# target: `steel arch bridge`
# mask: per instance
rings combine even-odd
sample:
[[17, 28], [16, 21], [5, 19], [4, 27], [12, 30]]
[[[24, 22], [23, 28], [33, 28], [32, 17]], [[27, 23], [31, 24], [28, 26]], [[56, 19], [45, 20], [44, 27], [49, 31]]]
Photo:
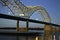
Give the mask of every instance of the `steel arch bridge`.
[[[44, 22], [49, 22], [50, 24], [51, 20], [51, 19], [48, 13], [44, 7], [40, 6], [25, 6], [21, 1], [17, 0], [0, 0], [0, 1], [2, 4], [3, 5], [8, 7], [13, 14], [14, 16], [18, 16], [26, 18], [30, 18], [30, 17], [34, 12], [38, 11], [39, 15], [40, 13]], [[45, 28], [45, 33], [44, 34], [45, 38], [43, 39], [48, 40], [50, 39], [51, 40], [51, 34], [52, 36], [51, 32], [52, 34], [52, 29], [51, 25], [45, 25], [44, 30]], [[47, 30], [47, 28], [48, 28], [48, 29]], [[48, 33], [48, 34], [47, 35], [47, 33]]]

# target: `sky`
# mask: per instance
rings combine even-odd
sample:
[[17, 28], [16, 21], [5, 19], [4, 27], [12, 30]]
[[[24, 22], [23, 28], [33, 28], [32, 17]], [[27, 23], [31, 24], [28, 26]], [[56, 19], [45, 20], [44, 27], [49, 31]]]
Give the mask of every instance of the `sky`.
[[[42, 6], [46, 9], [50, 16], [53, 23], [55, 23], [60, 24], [60, 18], [59, 20], [60, 14], [60, 0], [28, 0], [24, 1], [26, 0], [21, 0], [25, 5], [30, 6], [38, 6], [36, 5], [41, 6]], [[34, 17], [36, 17], [35, 15]]]
[[[27, 6], [43, 6], [47, 11], [51, 19], [51, 22], [55, 24], [60, 24], [60, 0], [21, 0], [22, 3]], [[16, 20], [12, 20], [4, 19], [0, 19], [0, 26], [3, 27], [3, 26], [7, 27], [10, 26], [8, 27], [12, 27], [16, 26]], [[42, 21], [42, 19], [41, 15], [37, 14], [37, 12], [36, 12], [29, 18]], [[1, 7], [1, 3], [0, 5], [0, 13], [7, 14], [8, 12], [8, 11], [7, 7]], [[25, 25], [26, 27], [25, 22], [23, 22], [22, 23], [22, 24], [19, 25], [23, 26], [23, 23], [24, 23], [24, 27]], [[39, 28], [40, 24], [37, 24], [35, 25], [35, 22], [34, 25], [36, 26], [38, 26]], [[33, 24], [34, 23], [31, 23], [29, 24], [33, 26]]]

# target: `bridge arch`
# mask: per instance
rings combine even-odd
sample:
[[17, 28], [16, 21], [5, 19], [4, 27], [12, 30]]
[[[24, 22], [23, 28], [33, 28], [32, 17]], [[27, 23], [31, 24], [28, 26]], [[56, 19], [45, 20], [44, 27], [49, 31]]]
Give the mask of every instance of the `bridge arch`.
[[[51, 23], [51, 19], [48, 13], [45, 8], [40, 6], [37, 6], [33, 8], [34, 12], [33, 13], [38, 11], [39, 14], [41, 14], [42, 19], [44, 22], [48, 22]], [[50, 25], [45, 24], [44, 27], [44, 40], [51, 40], [52, 38], [52, 26]]]
[[[38, 12], [38, 14], [40, 14], [44, 22], [49, 22], [50, 24], [51, 20], [51, 19], [48, 13], [44, 7], [40, 6], [32, 6], [32, 10], [30, 14], [30, 16], [36, 12]], [[29, 8], [31, 8], [30, 6]]]

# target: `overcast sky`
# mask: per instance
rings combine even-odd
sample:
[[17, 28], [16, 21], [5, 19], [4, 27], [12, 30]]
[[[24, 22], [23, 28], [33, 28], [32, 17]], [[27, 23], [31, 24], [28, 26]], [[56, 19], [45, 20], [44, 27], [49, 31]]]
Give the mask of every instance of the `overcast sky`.
[[[60, 24], [60, 0], [21, 0], [22, 3], [27, 6], [39, 6], [37, 5], [42, 6], [46, 9], [50, 16], [52, 21], [52, 23], [59, 24]], [[11, 27], [9, 26], [14, 27], [16, 27], [16, 21], [10, 20], [3, 19], [5, 20], [1, 19], [0, 20], [0, 26], [3, 27]], [[41, 15], [37, 14], [37, 12], [36, 12], [29, 18], [40, 20], [42, 21], [42, 19]], [[1, 7], [1, 3], [0, 5], [0, 13], [7, 14], [8, 12], [8, 11], [7, 7]], [[39, 27], [41, 25], [39, 24], [35, 25], [35, 23], [34, 25]], [[22, 24], [19, 25], [23, 26], [23, 22]], [[27, 26], [25, 24], [24, 22], [24, 26]], [[33, 24], [29, 23], [32, 25], [33, 25]]]

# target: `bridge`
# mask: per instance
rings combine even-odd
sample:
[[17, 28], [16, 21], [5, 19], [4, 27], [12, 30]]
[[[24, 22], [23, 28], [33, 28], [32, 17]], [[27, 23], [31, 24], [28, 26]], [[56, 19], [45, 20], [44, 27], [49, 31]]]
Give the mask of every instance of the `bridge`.
[[[60, 28], [59, 27], [60, 27], [60, 25], [55, 24], [51, 23], [52, 20], [51, 19], [48, 13], [44, 7], [41, 6], [25, 6], [21, 1], [18, 0], [11, 0], [11, 1], [10, 0], [0, 0], [0, 2], [4, 7], [6, 7], [10, 9], [9, 14], [11, 14], [10, 12], [12, 12], [13, 16], [10, 16], [10, 15], [4, 15], [4, 14], [0, 14], [0, 18], [12, 19], [18, 21], [16, 23], [17, 25], [16, 25], [16, 28], [9, 28], [9, 29], [16, 29], [17, 30], [17, 34], [20, 34], [20, 32], [27, 32], [27, 33], [22, 33], [22, 36], [23, 34], [29, 34], [28, 31], [30, 29], [30, 30], [44, 30], [44, 36], [42, 40], [52, 40], [52, 34], [54, 32], [54, 34], [58, 31], [59, 32], [60, 30], [59, 30]], [[39, 14], [41, 14], [41, 17], [42, 17], [43, 21], [32, 20], [32, 19], [29, 19], [30, 17], [34, 12], [38, 12]], [[41, 24], [44, 24], [44, 28], [41, 29], [41, 28], [28, 28], [29, 27], [29, 22], [39, 23], [40, 24], [41, 23]], [[19, 21], [26, 21], [26, 28], [19, 28]], [[38, 38], [40, 37], [38, 35], [36, 36], [36, 40], [39, 40]], [[1, 34], [9, 34], [10, 35], [10, 32], [9, 33], [5, 33], [3, 32]], [[8, 29], [8, 28], [0, 28], [0, 29]], [[17, 40], [19, 40], [17, 35]], [[16, 34], [15, 31], [14, 34]], [[55, 26], [53, 27], [53, 26]], [[13, 32], [12, 33], [13, 34]], [[31, 34], [32, 35], [32, 33]], [[55, 35], [54, 36], [55, 37]], [[34, 33], [35, 34], [35, 33]], [[39, 34], [39, 33], [38, 33]], [[28, 38], [28, 37], [27, 37]]]

